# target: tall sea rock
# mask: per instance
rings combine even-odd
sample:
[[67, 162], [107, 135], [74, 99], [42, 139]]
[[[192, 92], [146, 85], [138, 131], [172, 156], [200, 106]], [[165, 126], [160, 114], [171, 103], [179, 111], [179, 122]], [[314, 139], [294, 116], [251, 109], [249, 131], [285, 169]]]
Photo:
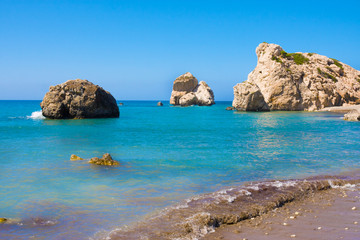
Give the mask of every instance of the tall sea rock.
[[356, 70], [349, 66], [335, 59], [330, 58], [314, 53], [286, 53], [279, 45], [266, 43], [261, 43], [256, 49], [258, 60], [256, 68], [249, 74], [247, 80], [234, 86], [234, 94], [233, 107], [239, 110], [250, 111], [285, 110], [287, 111], [300, 110], [312, 111], [331, 106], [340, 106], [344, 104], [360, 104], [360, 71]]
[[198, 82], [198, 80], [190, 73], [188, 72], [175, 79], [173, 85], [173, 89], [170, 100], [170, 104], [175, 105], [187, 106], [194, 105], [205, 106], [209, 106], [214, 104], [214, 96], [213, 92], [209, 86], [203, 81]]
[[64, 83], [55, 86], [51, 86], [49, 90], [45, 95], [43, 100], [40, 105], [41, 106], [43, 115], [48, 118], [55, 119], [87, 118], [115, 118], [119, 117], [119, 110], [115, 98], [110, 93], [99, 86], [92, 83], [86, 80], [77, 79], [75, 80], [69, 80]]

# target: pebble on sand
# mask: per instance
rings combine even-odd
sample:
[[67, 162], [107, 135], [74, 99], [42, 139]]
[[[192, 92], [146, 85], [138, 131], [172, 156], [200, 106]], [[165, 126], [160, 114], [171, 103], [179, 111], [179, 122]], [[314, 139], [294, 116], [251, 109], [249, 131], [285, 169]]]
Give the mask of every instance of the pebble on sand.
[[356, 210], [357, 208], [356, 207], [352, 207], [352, 210]]
[[297, 235], [293, 234], [289, 236], [292, 238], [295, 238], [296, 236]]

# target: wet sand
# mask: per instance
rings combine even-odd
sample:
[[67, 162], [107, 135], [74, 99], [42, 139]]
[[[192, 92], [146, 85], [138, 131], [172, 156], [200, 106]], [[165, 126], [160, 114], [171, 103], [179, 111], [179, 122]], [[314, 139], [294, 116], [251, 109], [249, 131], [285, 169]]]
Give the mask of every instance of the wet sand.
[[287, 203], [281, 207], [273, 210], [267, 213], [252, 219], [245, 220], [233, 225], [223, 225], [216, 229], [216, 231], [207, 235], [201, 239], [219, 240], [217, 239], [239, 240], [252, 240], [287, 239], [318, 240], [341, 239], [351, 240], [360, 239], [360, 187], [358, 186], [350, 190], [346, 188], [332, 188], [327, 190], [314, 193], [306, 198]]

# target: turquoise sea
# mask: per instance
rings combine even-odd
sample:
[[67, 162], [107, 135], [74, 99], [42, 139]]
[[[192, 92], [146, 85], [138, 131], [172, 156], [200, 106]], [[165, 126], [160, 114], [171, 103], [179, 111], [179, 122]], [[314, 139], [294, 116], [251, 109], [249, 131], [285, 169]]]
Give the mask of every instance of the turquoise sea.
[[[335, 174], [360, 168], [360, 123], [343, 121], [341, 114], [318, 112], [280, 112], [246, 113], [224, 110], [232, 102], [218, 102], [212, 107], [172, 107], [165, 101], [163, 107], [156, 107], [156, 101], [122, 101], [119, 119], [53, 120], [39, 119], [40, 101], [0, 101], [0, 216], [15, 220], [13, 224], [0, 224], [0, 239], [96, 239], [99, 234], [137, 221], [148, 215], [195, 195], [211, 192], [246, 182], [273, 179], [299, 178], [324, 174]], [[122, 165], [114, 167], [93, 166], [85, 162], [69, 160], [72, 153], [85, 158], [100, 157], [105, 153], [109, 153]]]

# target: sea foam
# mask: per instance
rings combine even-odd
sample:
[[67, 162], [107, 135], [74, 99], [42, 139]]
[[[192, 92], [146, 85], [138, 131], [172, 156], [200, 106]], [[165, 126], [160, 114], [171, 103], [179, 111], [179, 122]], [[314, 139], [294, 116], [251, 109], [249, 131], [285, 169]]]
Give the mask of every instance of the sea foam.
[[28, 119], [45, 119], [45, 117], [43, 115], [41, 110], [39, 111], [32, 112], [30, 116], [27, 116]]

